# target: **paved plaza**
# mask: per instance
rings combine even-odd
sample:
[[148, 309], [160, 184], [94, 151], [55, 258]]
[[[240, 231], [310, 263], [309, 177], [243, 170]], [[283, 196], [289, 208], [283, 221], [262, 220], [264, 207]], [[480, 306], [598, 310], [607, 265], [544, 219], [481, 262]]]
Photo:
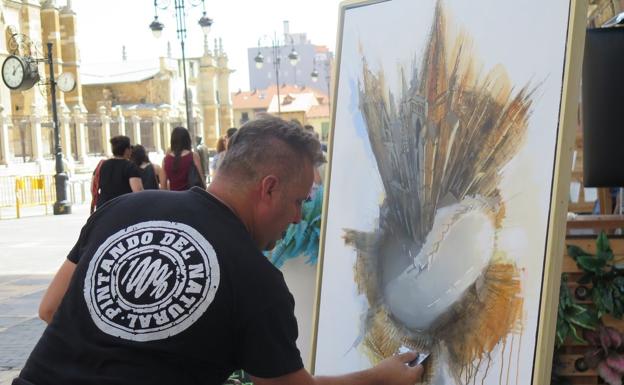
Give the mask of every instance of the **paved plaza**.
[[40, 300], [53, 275], [61, 264], [78, 237], [80, 229], [88, 217], [88, 205], [73, 206], [73, 214], [64, 216], [42, 215], [34, 210], [30, 216], [19, 219], [0, 220], [0, 385], [8, 385], [21, 368], [45, 327], [45, 323], [38, 318], [37, 311]]

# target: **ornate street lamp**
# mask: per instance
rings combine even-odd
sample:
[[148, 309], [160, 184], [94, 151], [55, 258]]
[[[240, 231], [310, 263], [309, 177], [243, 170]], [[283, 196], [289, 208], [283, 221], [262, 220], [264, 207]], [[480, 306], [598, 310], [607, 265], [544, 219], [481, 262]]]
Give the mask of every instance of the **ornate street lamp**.
[[[192, 110], [189, 100], [189, 94], [187, 81], [185, 49], [186, 25], [185, 0], [174, 0], [173, 3], [176, 20], [176, 28], [177, 36], [181, 44], [184, 90], [187, 125], [193, 145], [196, 137], [194, 128], [191, 124]], [[154, 19], [149, 26], [155, 38], [159, 38], [164, 28], [164, 24], [158, 20], [158, 9], [167, 10], [171, 4], [171, 0], [154, 0]], [[202, 6], [203, 12], [201, 17], [198, 22], [204, 35], [208, 34], [214, 21], [206, 16], [205, 4], [204, 0], [189, 0], [188, 3], [193, 7]]]
[[[6, 86], [12, 90], [26, 91], [37, 84], [41, 85], [40, 91], [45, 95], [50, 97], [52, 113], [52, 124], [54, 139], [55, 173], [54, 177], [55, 183], [56, 200], [53, 205], [53, 214], [58, 215], [71, 214], [71, 204], [67, 198], [67, 186], [68, 176], [63, 167], [56, 94], [57, 87], [64, 92], [71, 92], [76, 88], [76, 82], [74, 76], [69, 72], [60, 74], [59, 79], [55, 79], [52, 43], [47, 42], [47, 56], [43, 58], [38, 46], [28, 36], [17, 33], [13, 27], [8, 27], [11, 34], [8, 48], [11, 53], [2, 64], [2, 77]], [[49, 79], [41, 79], [39, 71], [38, 63], [49, 64]], [[50, 92], [46, 91], [49, 85]]]
[[[271, 55], [273, 59], [272, 62], [275, 70], [278, 108], [278, 115], [281, 115], [280, 84], [279, 81], [279, 70], [281, 62], [281, 51], [283, 46], [277, 38], [276, 34], [274, 32], [274, 36], [271, 40]], [[291, 50], [287, 57], [290, 63], [293, 67], [297, 65], [299, 61], [299, 56], [294, 47], [294, 41], [292, 37], [290, 37], [291, 43]], [[261, 42], [264, 38], [268, 38], [267, 36], [263, 36], [258, 41], [258, 52], [254, 59], [255, 65], [257, 69], [262, 69], [264, 62], [264, 57], [260, 50]], [[295, 71], [295, 84], [296, 82], [296, 69]]]
[[[291, 51], [288, 56], [290, 64], [293, 66], [296, 66], [299, 60], [298, 54], [295, 50], [294, 47], [294, 43]], [[296, 72], [295, 73], [296, 75]]]
[[[330, 62], [328, 57], [326, 60], [322, 61], [324, 66], [327, 90], [328, 94], [328, 103], [331, 104], [330, 97], [331, 92], [330, 85], [331, 87]], [[317, 69], [317, 62], [316, 57], [313, 60], [313, 69], [310, 75], [312, 82], [317, 83], [319, 79], [319, 73]]]

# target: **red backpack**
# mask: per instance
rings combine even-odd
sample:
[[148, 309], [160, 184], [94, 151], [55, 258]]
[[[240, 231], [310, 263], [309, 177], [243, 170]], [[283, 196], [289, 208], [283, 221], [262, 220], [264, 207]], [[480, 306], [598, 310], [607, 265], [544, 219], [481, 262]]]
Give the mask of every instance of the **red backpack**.
[[105, 161], [103, 158], [98, 164], [95, 169], [93, 175], [91, 185], [91, 192], [92, 198], [90, 211], [91, 215], [95, 210], [96, 205], [99, 197], [99, 188], [100, 174], [101, 166]]

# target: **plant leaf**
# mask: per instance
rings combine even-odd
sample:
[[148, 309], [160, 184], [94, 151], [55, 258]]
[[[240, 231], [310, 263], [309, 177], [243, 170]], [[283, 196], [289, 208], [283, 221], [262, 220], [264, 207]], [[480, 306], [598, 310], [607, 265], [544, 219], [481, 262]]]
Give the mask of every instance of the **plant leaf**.
[[585, 329], [590, 329], [592, 330], [596, 328], [599, 322], [599, 319], [593, 311], [585, 310], [585, 311], [569, 319], [569, 322], [579, 326]]
[[598, 274], [602, 273], [603, 268], [606, 266], [606, 262], [604, 259], [600, 259], [593, 256], [580, 255], [576, 259], [577, 265], [583, 270], [588, 272], [592, 272]]
[[583, 333], [583, 337], [590, 345], [597, 346], [601, 346], [600, 336], [598, 331], [592, 330], [584, 330]]
[[610, 261], [614, 259], [614, 255], [612, 251], [608, 250], [610, 251], [600, 251], [596, 254], [596, 258], [601, 259], [606, 261]]
[[620, 292], [624, 293], [624, 278], [623, 276], [619, 276], [615, 278], [614, 277], [613, 283], [618, 289]]
[[612, 251], [610, 247], [608, 238], [605, 232], [601, 231], [596, 241], [596, 245], [598, 253], [599, 252], [608, 252]]
[[567, 245], [567, 251], [569, 256], [576, 260], [577, 257], [582, 256], [591, 256], [593, 255], [585, 251], [579, 247], [575, 245]]
[[593, 279], [594, 274], [590, 272], [585, 272], [581, 277], [577, 282], [577, 283], [582, 285], [586, 285], [592, 282], [592, 277]]
[[558, 323], [556, 331], [556, 346], [559, 347], [563, 344], [570, 330], [570, 327], [567, 322], [562, 321], [561, 323], [558, 319]]
[[621, 375], [620, 375], [615, 371], [608, 366], [604, 360], [598, 365], [597, 370], [600, 377], [607, 383], [611, 385], [622, 385]]
[[624, 357], [619, 354], [613, 352], [611, 353], [610, 353], [606, 360], [607, 365], [612, 369], [617, 372], [620, 376], [621, 377], [624, 372]]
[[603, 291], [603, 303], [608, 313], [614, 313], [614, 304], [612, 292], [614, 288], [613, 286], [607, 286]]
[[603, 359], [603, 353], [602, 349], [598, 347], [598, 348], [589, 349], [589, 350], [585, 352], [584, 357], [585, 362], [590, 369], [595, 369], [598, 365]]
[[622, 344], [622, 335], [615, 329], [611, 327], [607, 327], [605, 328], [612, 342], [612, 347], [616, 349], [618, 349]]
[[582, 343], [586, 343], [586, 341], [579, 335], [577, 330], [573, 323], [568, 323], [569, 331], [569, 335], [577, 342]]
[[613, 347], [613, 341], [611, 340], [609, 332], [608, 332], [606, 327], [602, 327], [599, 334], [600, 336], [601, 345], [607, 355], [609, 351], [609, 349]]

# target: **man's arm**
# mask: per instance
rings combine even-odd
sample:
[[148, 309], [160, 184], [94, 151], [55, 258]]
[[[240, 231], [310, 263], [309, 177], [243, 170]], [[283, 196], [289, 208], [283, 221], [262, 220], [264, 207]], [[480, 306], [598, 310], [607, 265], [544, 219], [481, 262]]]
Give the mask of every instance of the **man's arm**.
[[66, 292], [76, 267], [76, 264], [66, 259], [56, 274], [43, 297], [39, 307], [39, 317], [47, 323], [49, 324], [51, 321]]
[[390, 357], [382, 361], [376, 366], [370, 369], [339, 376], [311, 376], [305, 369], [301, 369], [293, 373], [283, 376], [275, 378], [260, 378], [252, 376], [252, 380], [255, 385], [383, 385], [413, 385], [417, 383], [421, 380], [424, 368], [420, 365], [411, 368], [407, 363], [417, 358], [417, 352], [408, 352], [396, 356]]
[[133, 177], [129, 178], [129, 184], [131, 188], [132, 192], [138, 192], [143, 191], [143, 186], [142, 181], [140, 177]]
[[159, 188], [162, 189], [167, 189], [167, 178], [166, 174], [164, 170], [161, 166], [154, 164], [154, 168], [156, 171], [158, 176], [159, 184]]

